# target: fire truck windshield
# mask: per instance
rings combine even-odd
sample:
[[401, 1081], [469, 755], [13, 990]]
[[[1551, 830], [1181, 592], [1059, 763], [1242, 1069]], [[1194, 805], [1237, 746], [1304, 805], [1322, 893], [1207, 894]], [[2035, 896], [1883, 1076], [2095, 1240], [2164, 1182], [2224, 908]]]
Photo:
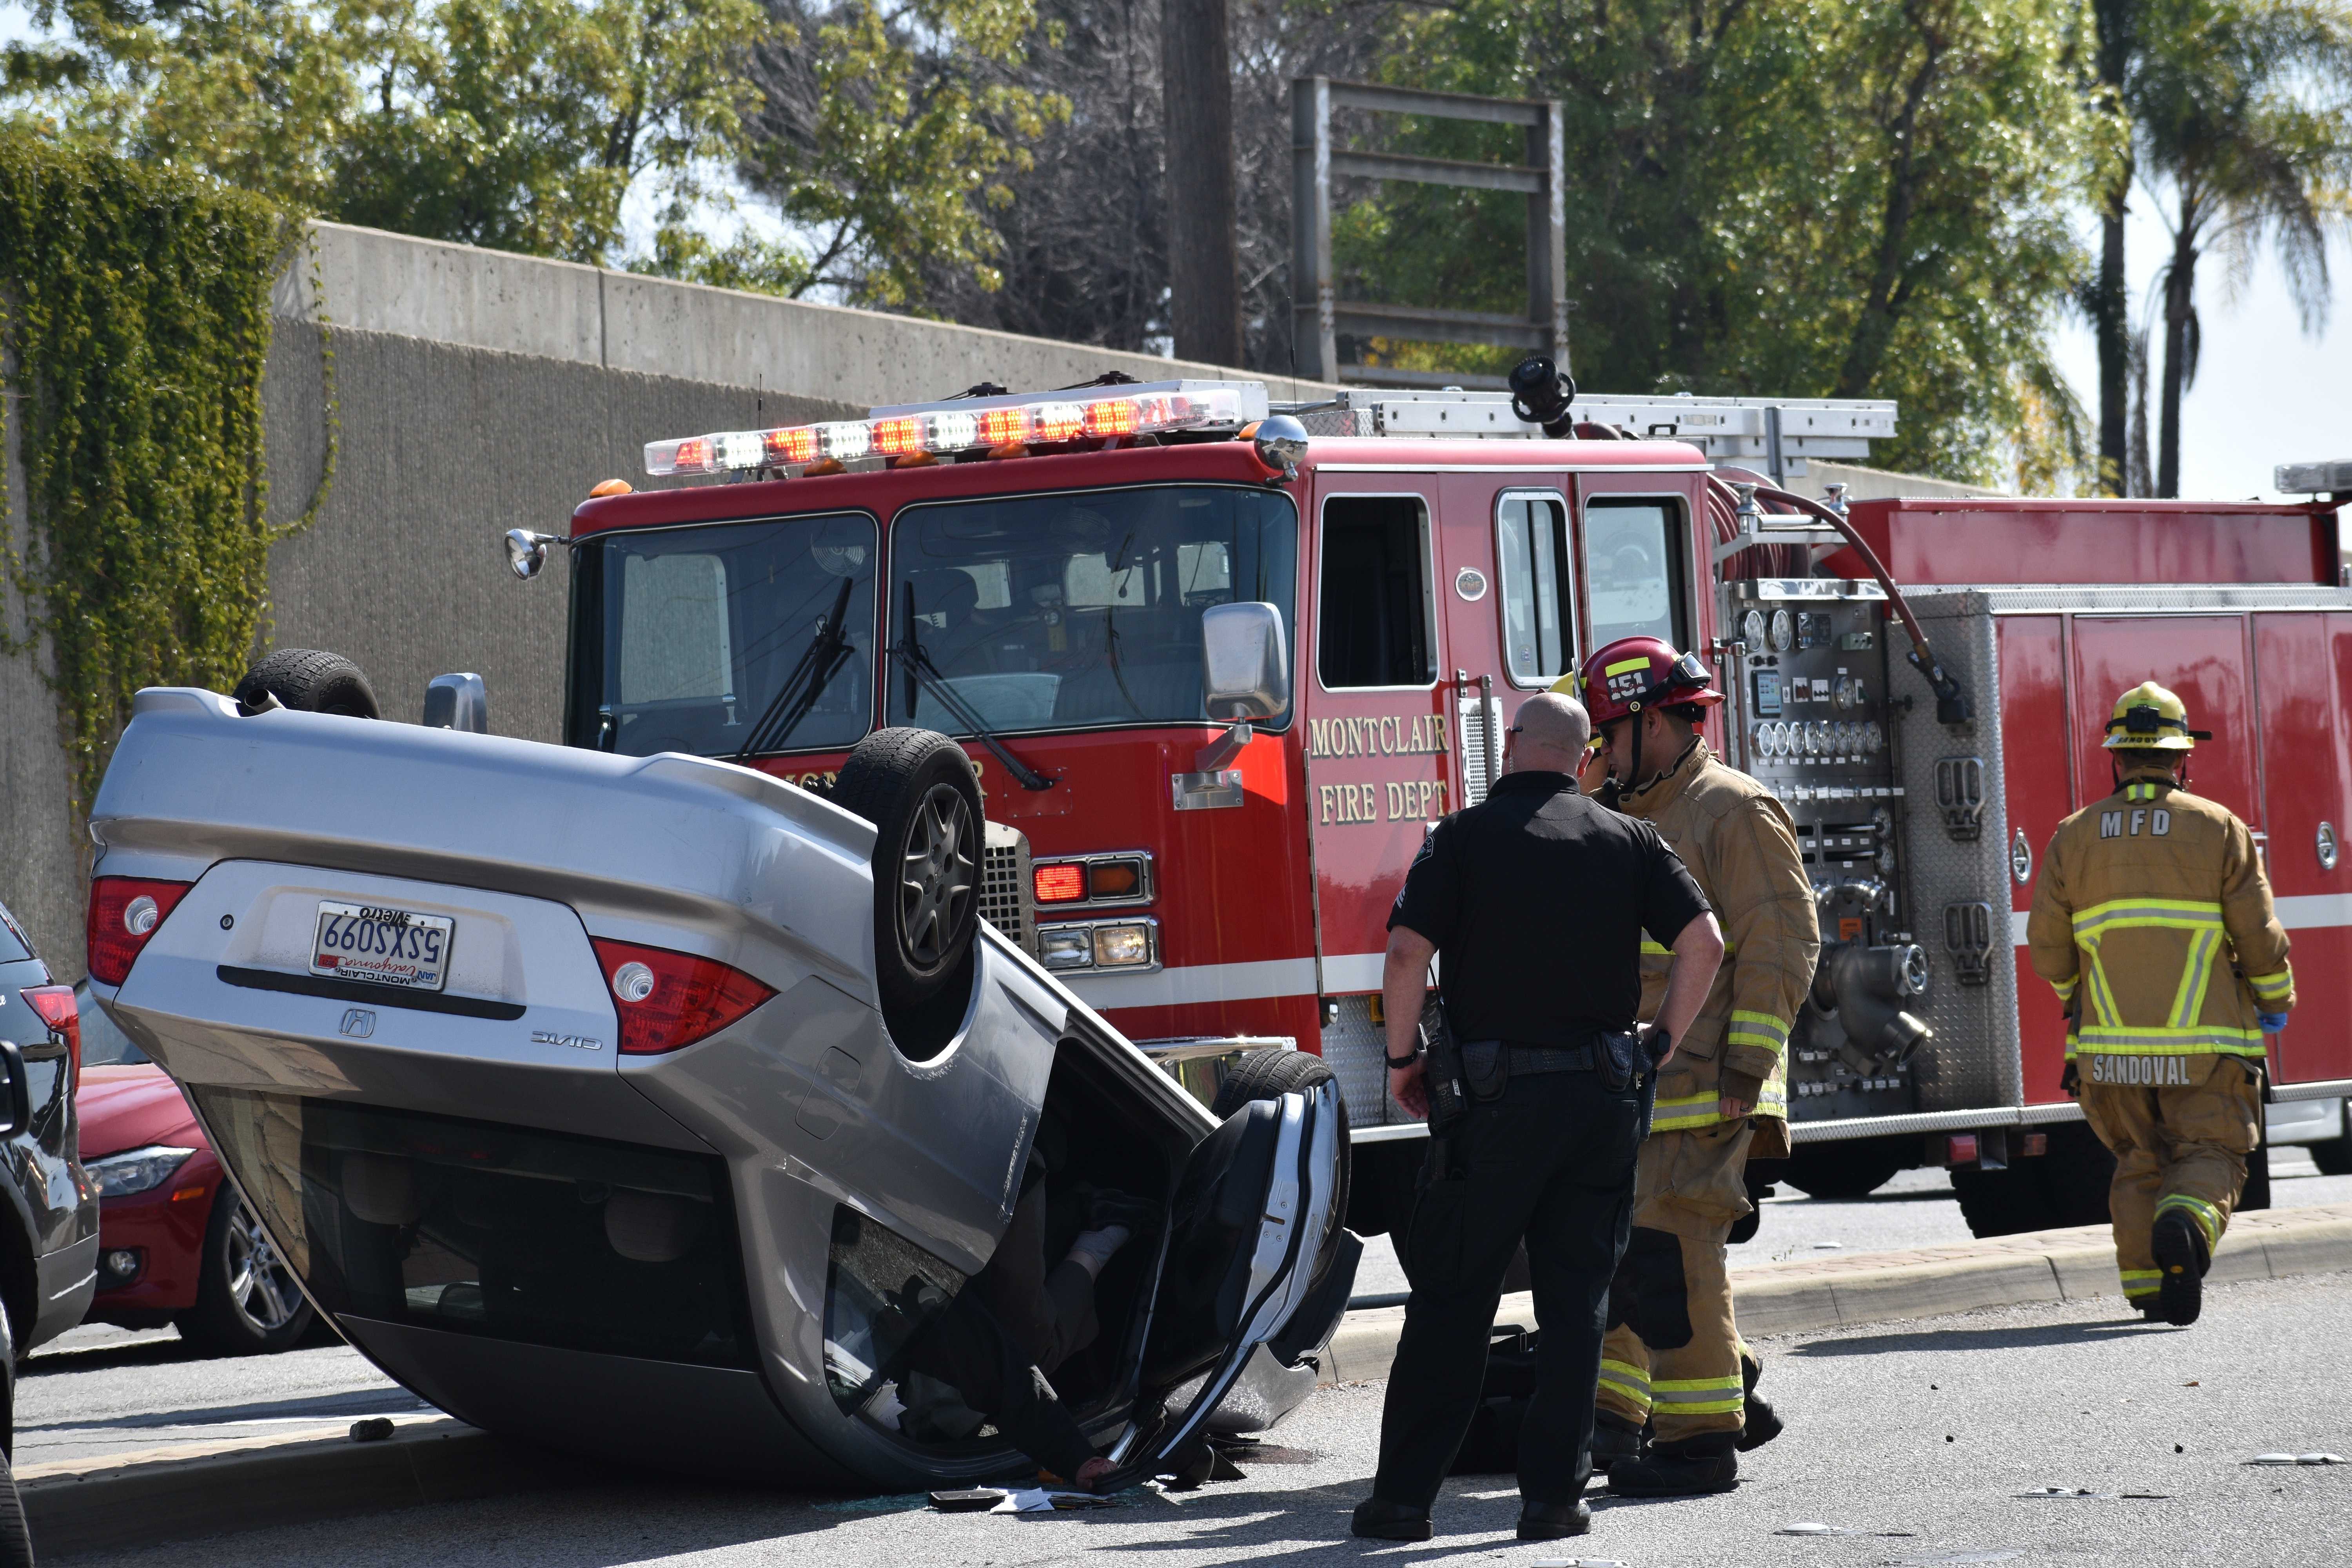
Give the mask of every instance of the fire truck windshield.
[[[729, 757], [742, 752], [766, 718], [757, 750], [842, 748], [855, 743], [871, 726], [877, 526], [863, 513], [609, 532], [593, 539], [575, 552], [573, 683], [567, 739], [575, 745], [642, 756], [668, 750]], [[819, 637], [844, 601], [847, 584], [843, 648]]]
[[[895, 616], [911, 595], [919, 647], [960, 700], [996, 733], [1143, 722], [1204, 722], [1201, 642], [1202, 611], [1235, 600], [1274, 603], [1288, 627], [1294, 605], [1297, 526], [1295, 506], [1286, 493], [1236, 486], [1162, 486], [922, 505], [901, 510], [893, 524], [889, 604]], [[893, 667], [887, 721], [960, 731], [946, 705]]]

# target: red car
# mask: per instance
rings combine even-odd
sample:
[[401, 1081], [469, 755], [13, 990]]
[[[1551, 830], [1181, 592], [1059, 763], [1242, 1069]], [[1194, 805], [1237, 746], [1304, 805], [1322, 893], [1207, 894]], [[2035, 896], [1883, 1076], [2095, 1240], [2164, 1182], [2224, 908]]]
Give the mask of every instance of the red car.
[[112, 1023], [89, 996], [86, 983], [77, 987], [84, 1068], [76, 1098], [81, 1163], [100, 1192], [100, 1231], [97, 1293], [85, 1320], [139, 1330], [174, 1324], [184, 1338], [215, 1354], [260, 1353], [290, 1349], [311, 1329], [315, 1315], [289, 1269], [226, 1173], [176, 1084]]

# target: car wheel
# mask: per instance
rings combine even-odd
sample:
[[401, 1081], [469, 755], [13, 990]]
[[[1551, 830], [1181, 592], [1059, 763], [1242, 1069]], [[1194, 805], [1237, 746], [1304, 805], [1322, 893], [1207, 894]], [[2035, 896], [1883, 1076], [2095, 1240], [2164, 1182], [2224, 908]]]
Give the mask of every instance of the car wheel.
[[[17, 1356], [13, 1327], [5, 1310], [0, 1310], [0, 1455], [13, 1458], [13, 1414]], [[13, 1481], [9, 1489], [13, 1495]]]
[[196, 1307], [175, 1321], [183, 1337], [213, 1355], [270, 1354], [291, 1348], [310, 1330], [316, 1313], [299, 1289], [294, 1275], [236, 1188], [225, 1187], [207, 1227]]
[[874, 855], [877, 980], [886, 1004], [914, 1007], [938, 994], [960, 972], [979, 924], [983, 819], [975, 773], [961, 746], [935, 731], [902, 727], [879, 730], [859, 743], [841, 768], [833, 800], [875, 825], [877, 834]]
[[370, 684], [357, 665], [342, 656], [325, 650], [280, 648], [268, 654], [251, 667], [232, 695], [242, 709], [254, 710], [267, 693], [287, 709], [369, 719], [380, 718], [379, 705]]

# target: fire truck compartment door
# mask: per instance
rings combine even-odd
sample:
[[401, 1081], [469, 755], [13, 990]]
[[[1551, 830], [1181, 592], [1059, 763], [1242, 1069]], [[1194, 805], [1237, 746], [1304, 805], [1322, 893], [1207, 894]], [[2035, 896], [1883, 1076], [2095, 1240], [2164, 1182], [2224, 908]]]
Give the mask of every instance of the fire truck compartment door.
[[1439, 600], [1453, 590], [1441, 584], [1435, 482], [1431, 475], [1343, 475], [1319, 502], [1312, 642], [1301, 683], [1307, 732], [1307, 805], [1318, 904], [1318, 992], [1328, 997], [1378, 990], [1389, 910], [1424, 836], [1424, 825], [1457, 807], [1447, 660]]
[[1315, 1089], [1244, 1105], [1194, 1148], [1178, 1184], [1145, 1352], [1141, 1382], [1148, 1393], [1177, 1393], [1169, 1418], [1119, 1458], [1122, 1465], [1143, 1468], [1178, 1452], [1197, 1436], [1261, 1344], [1289, 1364], [1327, 1338], [1348, 1298], [1360, 1246], [1341, 1226], [1347, 1140], [1337, 1086], [1328, 1080]]

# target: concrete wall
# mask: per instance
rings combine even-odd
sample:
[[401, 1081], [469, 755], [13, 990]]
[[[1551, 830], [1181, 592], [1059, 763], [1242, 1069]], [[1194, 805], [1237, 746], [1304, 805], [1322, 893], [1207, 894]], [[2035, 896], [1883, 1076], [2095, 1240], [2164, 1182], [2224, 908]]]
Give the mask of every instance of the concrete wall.
[[[929, 321], [744, 294], [322, 223], [271, 293], [275, 330], [263, 385], [270, 517], [281, 525], [300, 517], [317, 488], [329, 415], [319, 315], [328, 319], [339, 436], [338, 471], [314, 526], [275, 545], [260, 647], [323, 647], [352, 656], [368, 674], [388, 717], [415, 721], [432, 675], [467, 669], [486, 677], [496, 731], [553, 741], [560, 726], [569, 562], [556, 551], [538, 581], [521, 584], [506, 570], [500, 537], [513, 526], [562, 532], [572, 509], [599, 480], [619, 477], [646, 489], [641, 447], [652, 438], [862, 415], [867, 406], [954, 393], [983, 379], [1023, 389], [1069, 385], [1114, 369], [1144, 379], [1229, 374], [1212, 367]], [[68, 772], [38, 651], [0, 658], [0, 895], [62, 979], [80, 975], [83, 864], [69, 816]], [[7, 513], [20, 549], [26, 522], [13, 376], [0, 376], [8, 390]], [[22, 605], [0, 595], [0, 624], [21, 633]]]

